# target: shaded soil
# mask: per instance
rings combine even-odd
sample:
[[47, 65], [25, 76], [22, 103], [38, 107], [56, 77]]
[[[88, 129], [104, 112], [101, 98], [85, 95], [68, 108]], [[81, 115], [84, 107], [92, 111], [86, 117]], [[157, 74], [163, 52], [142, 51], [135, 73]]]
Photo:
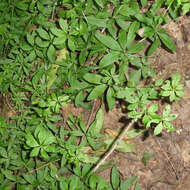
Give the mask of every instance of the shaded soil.
[[[158, 77], [166, 79], [173, 73], [179, 72], [183, 78], [183, 80], [185, 87], [185, 97], [181, 100], [172, 104], [172, 112], [178, 114], [178, 118], [173, 123], [177, 131], [171, 133], [163, 132], [161, 136], [156, 137], [149, 133], [146, 138], [142, 135], [132, 140], [135, 145], [137, 150], [137, 154], [129, 153], [122, 153], [114, 151], [109, 159], [115, 160], [122, 178], [125, 179], [135, 175], [138, 176], [138, 181], [141, 186], [141, 190], [190, 190], [190, 19], [187, 17], [181, 17], [178, 22], [172, 22], [163, 27], [165, 28], [176, 43], [177, 47], [177, 52], [172, 54], [161, 48], [156, 51], [155, 55], [159, 55], [153, 58], [150, 58], [156, 70]], [[114, 109], [108, 113], [105, 113], [105, 119], [104, 128], [117, 129], [121, 128], [125, 125], [126, 115], [122, 110], [120, 106], [116, 105]], [[75, 115], [82, 114], [83, 119], [88, 126], [89, 118], [93, 119], [101, 103], [97, 101], [94, 104], [92, 111], [79, 108], [75, 108], [71, 105], [63, 110], [63, 115], [66, 116], [68, 112]], [[144, 152], [149, 152], [155, 156], [149, 160], [146, 166], [141, 161]], [[109, 180], [111, 166], [99, 173], [99, 174]]]

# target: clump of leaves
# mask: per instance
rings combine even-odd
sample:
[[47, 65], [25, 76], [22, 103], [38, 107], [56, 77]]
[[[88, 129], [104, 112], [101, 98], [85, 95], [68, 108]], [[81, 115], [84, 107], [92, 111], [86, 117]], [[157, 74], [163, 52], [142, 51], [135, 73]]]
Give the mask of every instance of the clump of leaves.
[[167, 0], [165, 3], [165, 4], [168, 8], [167, 7], [169, 14], [170, 14], [172, 18], [176, 19], [180, 13], [183, 15], [184, 15], [190, 11], [190, 4], [189, 0]]
[[[96, 118], [87, 129], [80, 116], [76, 118], [70, 114], [67, 120], [61, 113], [62, 106], [66, 106], [68, 102], [72, 100], [76, 106], [82, 106], [87, 109], [91, 108], [88, 102], [97, 98], [105, 98], [108, 110], [112, 110], [116, 100], [121, 99], [127, 102], [128, 116], [137, 119], [141, 119], [146, 128], [154, 128], [154, 135], [160, 134], [164, 128], [168, 131], [175, 129], [170, 122], [177, 117], [171, 113], [170, 105], [164, 108], [162, 115], [157, 114], [158, 107], [154, 104], [150, 105], [152, 100], [169, 99], [171, 103], [182, 97], [184, 88], [180, 81], [180, 74], [174, 74], [170, 79], [165, 81], [159, 80], [146, 86], [142, 85], [142, 80], [156, 76], [147, 57], [154, 53], [157, 48], [163, 45], [173, 53], [176, 49], [175, 44], [167, 33], [161, 26], [168, 21], [167, 11], [175, 19], [179, 10], [185, 15], [189, 10], [189, 3], [185, 0], [157, 0], [153, 2], [131, 0], [123, 1], [105, 0], [84, 1], [58, 0], [40, 0], [36, 1], [30, 0], [19, 1], [1, 0], [0, 5], [0, 57], [0, 92], [10, 97], [9, 107], [17, 113], [9, 119], [0, 117], [0, 189], [10, 189], [14, 188], [21, 189], [77, 189], [84, 190], [95, 189], [99, 190], [108, 189], [128, 189], [136, 179], [136, 176], [124, 181], [120, 181], [118, 169], [114, 166], [111, 173], [111, 185], [106, 180], [91, 172], [93, 166], [99, 159], [100, 153], [97, 151], [101, 148], [106, 151], [114, 139], [109, 136], [104, 140], [101, 132], [104, 114], [102, 108], [98, 111]], [[136, 152], [135, 146], [122, 141], [116, 150], [126, 152]], [[129, 131], [129, 136], [136, 136], [142, 132]], [[146, 37], [151, 42], [149, 48], [146, 42]], [[134, 190], [140, 189], [137, 182]], [[165, 14], [161, 14], [164, 7], [166, 7]], [[142, 7], [146, 11], [141, 11]]]

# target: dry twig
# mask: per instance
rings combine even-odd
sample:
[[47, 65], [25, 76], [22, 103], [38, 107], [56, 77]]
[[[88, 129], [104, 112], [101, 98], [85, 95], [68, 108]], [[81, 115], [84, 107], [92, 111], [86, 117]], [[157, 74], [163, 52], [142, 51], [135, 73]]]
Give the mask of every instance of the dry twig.
[[[86, 131], [88, 131], [89, 126], [90, 128], [90, 122], [91, 124], [93, 114], [95, 110], [96, 104], [96, 100], [94, 100], [92, 109], [91, 110], [90, 115], [87, 122], [86, 127]], [[84, 139], [85, 135], [83, 135], [80, 142], [81, 144]]]
[[96, 172], [97, 170], [105, 161], [112, 153], [117, 147], [120, 143], [121, 141], [126, 135], [129, 130], [137, 120], [138, 119], [134, 119], [129, 123], [130, 124], [126, 126], [120, 135], [112, 146], [109, 150], [102, 158], [98, 164], [93, 168], [92, 172]]
[[179, 180], [179, 175], [178, 177], [177, 171], [173, 164], [171, 160], [168, 156], [168, 155], [163, 149], [159, 141], [157, 139], [155, 140], [158, 145], [159, 145], [160, 149], [168, 161], [171, 166], [172, 169], [174, 173], [177, 180]]

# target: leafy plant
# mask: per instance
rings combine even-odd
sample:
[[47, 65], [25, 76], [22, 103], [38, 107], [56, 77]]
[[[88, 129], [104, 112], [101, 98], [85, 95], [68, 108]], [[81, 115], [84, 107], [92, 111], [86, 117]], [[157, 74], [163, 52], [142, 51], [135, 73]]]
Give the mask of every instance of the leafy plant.
[[41, 156], [46, 159], [48, 156], [47, 152], [53, 152], [55, 151], [55, 147], [52, 145], [51, 144], [56, 142], [56, 140], [52, 133], [51, 132], [44, 129], [42, 128], [44, 127], [39, 126], [39, 127], [35, 129], [34, 136], [29, 132], [27, 132], [26, 137], [26, 145], [28, 145], [28, 147], [33, 148], [31, 152], [30, 151], [30, 155], [31, 157], [35, 156], [39, 156], [38, 155], [40, 151]]
[[183, 14], [181, 15], [184, 15], [190, 11], [190, 4], [189, 0], [167, 0], [165, 3], [166, 6], [168, 6], [168, 11], [172, 18], [173, 17], [175, 20], [178, 17], [179, 13], [179, 12]]
[[161, 133], [164, 127], [167, 131], [173, 131], [174, 129], [173, 125], [169, 122], [177, 118], [177, 115], [175, 114], [170, 114], [171, 108], [171, 107], [172, 106], [168, 105], [164, 108], [162, 116], [157, 115], [155, 112], [156, 112], [158, 108], [157, 105], [153, 104], [153, 106], [152, 104], [148, 110], [148, 113], [144, 115], [143, 120], [142, 120], [144, 125], [148, 128], [150, 127], [152, 123], [155, 123], [156, 125], [154, 131], [154, 135], [157, 135]]
[[[115, 189], [128, 190], [136, 180], [137, 178], [138, 177], [134, 176], [124, 181], [120, 181], [119, 172], [116, 166], [114, 166], [112, 167], [111, 176], [111, 180], [112, 188], [115, 190]], [[138, 189], [140, 190], [140, 187], [138, 183], [136, 183], [135, 186], [135, 190], [139, 190]]]
[[161, 93], [161, 96], [165, 97], [169, 97], [170, 102], [175, 101], [180, 99], [178, 98], [184, 97], [184, 86], [183, 84], [179, 84], [180, 78], [180, 74], [178, 73], [171, 75], [171, 82], [170, 80], [166, 80], [164, 84], [161, 86], [161, 90], [162, 89], [160, 93]]
[[[173, 74], [170, 79], [164, 81], [160, 79], [146, 84], [147, 79], [154, 78], [155, 74], [148, 59], [162, 44], [173, 53], [176, 49], [174, 43], [162, 26], [168, 22], [168, 12], [172, 18], [177, 18], [179, 12], [186, 14], [189, 10], [189, 2], [185, 0], [158, 0], [149, 2], [145, 0], [138, 1], [134, 0], [105, 0], [74, 1], [68, 0], [40, 0], [36, 1], [30, 0], [0, 0], [0, 91], [6, 99], [6, 103], [12, 114], [9, 118], [3, 115], [0, 118], [0, 189], [49, 189], [106, 190], [117, 189], [124, 190], [129, 189], [136, 180], [135, 176], [121, 182], [117, 166], [112, 167], [110, 179], [110, 184], [100, 176], [91, 171], [94, 166], [108, 149], [120, 132], [115, 130], [116, 136], [111, 136], [108, 132], [105, 136], [101, 133], [104, 126], [104, 115], [103, 106], [98, 110], [95, 120], [86, 127], [80, 116], [75, 117], [68, 113], [68, 118], [64, 118], [60, 109], [71, 101], [77, 106], [82, 106], [86, 109], [93, 108], [89, 102], [99, 98], [105, 101], [107, 110], [113, 110], [116, 101], [120, 100], [125, 103], [128, 116], [133, 119], [138, 119], [147, 128], [154, 129], [154, 135], [160, 134], [164, 128], [168, 131], [175, 130], [171, 122], [177, 116], [171, 113], [171, 105], [166, 105], [161, 115], [158, 114], [158, 106], [151, 101], [161, 99], [167, 103], [169, 97], [170, 103], [184, 96], [184, 87], [180, 82], [180, 74]], [[125, 152], [137, 152], [134, 144], [122, 140], [115, 150]], [[133, 129], [127, 132], [127, 137], [134, 138], [146, 129], [138, 130]], [[139, 183], [135, 183], [135, 190], [140, 189]], [[146, 43], [146, 39], [150, 41], [150, 46]]]

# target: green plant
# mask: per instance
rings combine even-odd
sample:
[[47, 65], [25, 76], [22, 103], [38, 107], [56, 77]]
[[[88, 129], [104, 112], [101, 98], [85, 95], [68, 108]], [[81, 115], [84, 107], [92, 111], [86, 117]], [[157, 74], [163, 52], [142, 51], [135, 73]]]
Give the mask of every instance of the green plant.
[[166, 80], [164, 84], [161, 87], [161, 93], [160, 91], [161, 96], [165, 97], [169, 97], [170, 102], [180, 100], [178, 99], [184, 96], [184, 86], [183, 84], [179, 84], [180, 78], [180, 74], [178, 73], [171, 75], [171, 82], [170, 80]]
[[169, 7], [167, 8], [169, 13], [171, 16], [172, 17], [175, 19], [178, 17], [180, 11], [182, 14], [183, 15], [184, 15], [190, 11], [190, 4], [189, 0], [167, 0], [165, 3], [166, 7], [167, 6]]
[[[175, 101], [184, 96], [184, 87], [180, 82], [180, 74], [174, 74], [166, 81], [159, 79], [154, 82], [155, 73], [148, 59], [162, 44], [173, 53], [176, 49], [174, 43], [162, 26], [168, 22], [168, 12], [172, 18], [177, 18], [179, 10], [185, 15], [189, 10], [189, 2], [176, 0], [168, 1], [158, 0], [149, 2], [145, 0], [138, 1], [134, 0], [91, 0], [87, 1], [65, 0], [40, 0], [36, 1], [30, 0], [0, 0], [0, 91], [6, 99], [9, 108], [14, 114], [8, 118], [4, 116], [0, 117], [0, 189], [50, 189], [105, 190], [128, 189], [136, 179], [136, 176], [121, 182], [117, 166], [112, 167], [110, 184], [98, 175], [92, 172], [94, 166], [113, 143], [114, 139], [108, 135], [102, 135], [104, 116], [103, 106], [98, 111], [95, 119], [92, 123], [85, 125], [80, 116], [75, 117], [68, 113], [68, 118], [64, 118], [61, 109], [71, 101], [77, 106], [82, 106], [86, 109], [92, 109], [90, 101], [100, 98], [104, 101], [108, 110], [112, 110], [117, 100], [125, 101], [128, 116], [134, 121], [138, 120], [147, 128], [154, 129], [154, 135], [160, 134], [164, 128], [168, 131], [175, 130], [170, 122], [177, 117], [170, 113], [171, 109], [170, 105], [166, 105], [162, 114], [158, 114], [158, 107], [154, 102], [161, 100], [166, 103]], [[121, 139], [120, 144], [116, 147], [117, 151], [136, 153], [135, 144], [127, 143]], [[140, 130], [133, 129], [127, 132], [128, 138], [133, 138], [142, 133], [145, 129]], [[145, 85], [146, 78], [153, 78], [152, 82]], [[140, 189], [137, 182], [134, 190]], [[150, 39], [150, 46], [145, 42]], [[106, 161], [105, 166], [111, 164]], [[117, 135], [121, 131], [116, 131]]]
[[161, 133], [164, 127], [167, 131], [173, 131], [174, 129], [173, 125], [169, 122], [171, 121], [175, 119], [176, 119], [177, 115], [175, 114], [170, 114], [171, 109], [170, 105], [168, 105], [164, 108], [162, 116], [157, 115], [155, 112], [156, 112], [158, 108], [157, 105], [153, 104], [149, 107], [147, 114], [145, 114], [142, 120], [143, 124], [148, 128], [150, 127], [152, 123], [155, 123], [156, 125], [154, 131], [154, 135], [157, 135]]

